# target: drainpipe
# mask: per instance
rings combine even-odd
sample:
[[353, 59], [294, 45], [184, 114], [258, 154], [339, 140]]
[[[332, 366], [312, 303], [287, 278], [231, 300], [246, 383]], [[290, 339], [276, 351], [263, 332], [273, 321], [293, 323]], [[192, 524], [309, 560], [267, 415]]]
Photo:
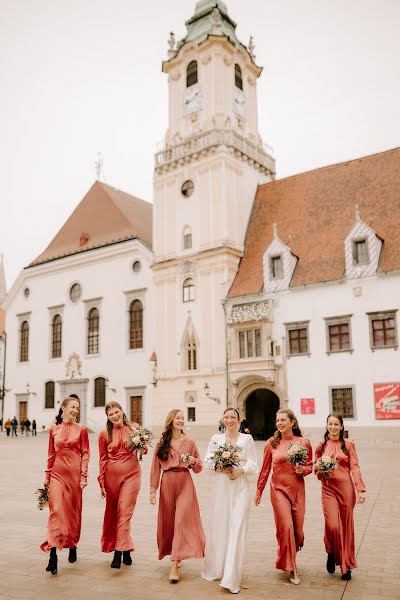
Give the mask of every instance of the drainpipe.
[[229, 400], [229, 384], [228, 361], [228, 335], [227, 320], [227, 316], [226, 299], [221, 300], [223, 308], [225, 320], [225, 408], [229, 407], [228, 406]]
[[1, 410], [0, 417], [3, 421], [3, 426], [4, 424], [4, 405], [5, 389], [5, 385], [6, 363], [6, 359], [7, 339], [7, 335], [5, 331], [4, 332], [3, 336], [4, 338], [4, 346], [3, 367], [3, 377], [1, 393]]

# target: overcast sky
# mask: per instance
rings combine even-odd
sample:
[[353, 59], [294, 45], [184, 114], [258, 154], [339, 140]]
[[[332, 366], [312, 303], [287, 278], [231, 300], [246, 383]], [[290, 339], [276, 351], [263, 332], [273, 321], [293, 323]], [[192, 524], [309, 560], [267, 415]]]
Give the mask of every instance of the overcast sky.
[[[167, 81], [161, 70], [161, 61], [166, 58], [168, 32], [174, 30], [179, 40], [186, 32], [184, 23], [194, 12], [195, 0], [0, 0], [0, 252], [4, 253], [7, 282], [9, 288], [20, 270], [40, 254], [96, 179], [94, 165], [98, 151], [104, 156], [104, 180], [116, 187], [152, 202], [153, 154], [160, 148], [167, 125]], [[238, 23], [237, 34], [244, 44], [253, 34], [256, 45], [256, 62], [264, 68], [258, 87], [261, 136], [274, 149], [278, 178], [326, 165], [400, 146], [400, 67], [400, 0], [227, 0], [229, 14]]]

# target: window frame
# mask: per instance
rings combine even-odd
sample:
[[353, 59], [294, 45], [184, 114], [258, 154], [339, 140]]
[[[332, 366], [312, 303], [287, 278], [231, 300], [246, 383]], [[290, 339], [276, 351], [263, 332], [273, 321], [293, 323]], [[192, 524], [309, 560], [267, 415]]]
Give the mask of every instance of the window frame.
[[[309, 321], [301, 321], [297, 322], [285, 323], [286, 331], [286, 351], [287, 357], [310, 356], [311, 354], [310, 346], [310, 342]], [[290, 332], [297, 330], [301, 330], [306, 329], [307, 348], [307, 352], [291, 352], [291, 345]]]
[[[183, 281], [182, 288], [182, 299], [184, 303], [189, 302], [195, 301], [196, 297], [196, 286], [194, 281], [192, 277], [188, 277]], [[187, 282], [191, 282], [192, 283], [187, 283]], [[188, 292], [185, 291], [188, 290]]]
[[[104, 408], [106, 404], [106, 387], [107, 389], [106, 381], [107, 381], [105, 377], [100, 376], [93, 379], [93, 408]], [[97, 396], [99, 392], [104, 398], [104, 403], [101, 402], [102, 398], [100, 398], [100, 403]], [[102, 383], [103, 389], [98, 390], [98, 383]]]
[[185, 358], [186, 362], [185, 366], [187, 371], [198, 371], [197, 342], [193, 335], [187, 338], [185, 345], [185, 351], [186, 355]]
[[[370, 257], [368, 243], [368, 237], [363, 237], [361, 238], [356, 238], [352, 240], [352, 254], [353, 266], [358, 267], [362, 267], [370, 264]], [[358, 254], [357, 249], [360, 243], [365, 243], [365, 261], [358, 262]]]
[[[142, 301], [138, 298], [134, 298], [129, 305], [128, 313], [129, 317], [128, 338], [128, 350], [134, 350], [143, 349], [144, 345], [144, 329], [143, 325], [144, 321], [144, 309]], [[140, 305], [140, 308], [134, 310], [134, 305]], [[135, 324], [141, 326], [134, 327]], [[141, 344], [136, 346], [135, 343]]]
[[[351, 320], [352, 314], [348, 315], [345, 315], [333, 317], [325, 317], [326, 345], [326, 351], [328, 355], [346, 352], [352, 353], [353, 351], [352, 331], [351, 324]], [[331, 348], [331, 344], [330, 327], [345, 325], [346, 323], [348, 326], [349, 348], [341, 348], [336, 350]]]
[[[367, 313], [369, 321], [369, 329], [370, 347], [372, 351], [378, 350], [391, 349], [397, 349], [398, 347], [397, 308], [393, 310], [388, 310], [376, 312], [371, 312]], [[386, 345], [375, 345], [374, 340], [374, 333], [373, 322], [381, 320], [383, 321], [391, 318], [394, 322], [394, 337], [395, 339], [394, 344]], [[385, 331], [385, 328], [382, 329]]]
[[[51, 358], [54, 359], [62, 358], [62, 327], [63, 323], [62, 320], [62, 316], [59, 312], [52, 316], [51, 327]], [[55, 322], [58, 317], [59, 322]], [[60, 353], [55, 353], [58, 351]]]
[[[196, 407], [194, 406], [188, 406], [187, 409], [187, 422], [190, 423], [195, 423], [196, 421]], [[194, 418], [192, 418], [190, 417], [191, 413], [193, 414]]]
[[[53, 380], [45, 381], [44, 407], [44, 410], [54, 410], [55, 406], [55, 383]], [[48, 398], [51, 396], [48, 392], [48, 388], [49, 384], [52, 384], [52, 406], [48, 406]]]
[[234, 69], [234, 77], [235, 87], [240, 90], [243, 91], [243, 73], [241, 68], [239, 64], [235, 62]]
[[[87, 317], [87, 331], [86, 350], [88, 356], [98, 355], [100, 352], [100, 312], [98, 307], [93, 306], [88, 310]], [[90, 316], [94, 313], [95, 310], [97, 314], [95, 317]], [[93, 329], [93, 321], [95, 324], [97, 320], [97, 328], [96, 325]]]
[[[344, 420], [357, 420], [356, 402], [355, 385], [336, 385], [332, 386], [329, 386], [329, 400], [330, 412], [338, 412], [342, 415]], [[340, 411], [336, 409], [338, 408], [333, 406], [333, 392], [336, 390], [342, 390], [345, 389], [351, 389], [352, 395], [352, 410], [353, 416], [346, 416], [343, 410]]]
[[198, 83], [198, 62], [197, 60], [193, 60], [188, 63], [188, 64], [186, 68], [186, 88], [188, 88]]
[[[271, 281], [283, 280], [284, 276], [284, 269], [283, 258], [282, 254], [278, 254], [276, 255], [272, 255], [269, 257], [270, 277]], [[280, 272], [279, 274], [275, 274], [275, 261], [276, 261], [279, 260], [280, 268]]]
[[[257, 359], [262, 357], [262, 334], [261, 327], [254, 326], [250, 328], [242, 328], [237, 331], [238, 355], [239, 360], [248, 360]], [[249, 345], [252, 349], [252, 353], [249, 355]], [[261, 353], [257, 354], [257, 350], [258, 346]]]
[[29, 352], [30, 324], [28, 318], [21, 321], [19, 329], [19, 363], [25, 363], [29, 362]]

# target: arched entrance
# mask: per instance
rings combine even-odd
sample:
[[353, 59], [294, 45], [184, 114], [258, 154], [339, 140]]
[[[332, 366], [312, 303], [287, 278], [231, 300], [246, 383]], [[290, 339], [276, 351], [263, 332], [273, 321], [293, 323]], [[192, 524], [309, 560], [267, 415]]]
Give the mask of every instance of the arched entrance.
[[273, 435], [275, 428], [276, 413], [279, 408], [280, 404], [278, 396], [272, 391], [268, 389], [256, 389], [250, 393], [245, 402], [245, 412], [251, 433], [254, 439], [267, 439]]

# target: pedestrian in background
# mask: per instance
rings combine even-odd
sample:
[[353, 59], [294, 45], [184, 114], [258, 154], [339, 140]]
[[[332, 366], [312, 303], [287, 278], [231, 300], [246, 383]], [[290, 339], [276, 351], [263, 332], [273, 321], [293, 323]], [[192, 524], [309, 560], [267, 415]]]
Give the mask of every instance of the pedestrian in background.
[[10, 434], [12, 426], [11, 420], [8, 418], [6, 421], [4, 426], [6, 431], [7, 436], [10, 436]]
[[25, 428], [26, 436], [29, 436], [31, 424], [30, 420], [27, 418], [25, 421]]
[[33, 419], [32, 424], [32, 436], [36, 436], [37, 434], [37, 426], [36, 421], [37, 420]]
[[12, 436], [18, 437], [17, 436], [18, 421], [15, 416], [11, 422], [12, 432]]

